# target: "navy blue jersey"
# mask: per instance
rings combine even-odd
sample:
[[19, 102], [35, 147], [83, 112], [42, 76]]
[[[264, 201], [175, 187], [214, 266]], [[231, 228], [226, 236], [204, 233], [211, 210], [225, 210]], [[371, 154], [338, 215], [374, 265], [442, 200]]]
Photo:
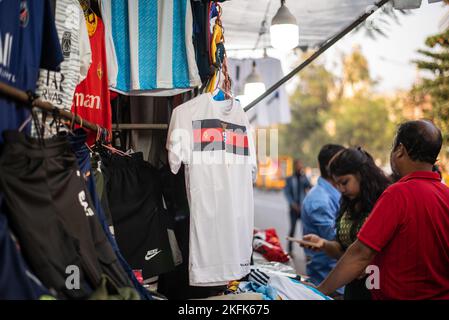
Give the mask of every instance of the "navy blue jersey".
[[[49, 0], [40, 1], [22, 0], [1, 0], [0, 5], [0, 81], [22, 90], [35, 90], [40, 67], [56, 71], [63, 58]], [[0, 133], [7, 129], [16, 129], [29, 117], [29, 111], [25, 108], [20, 108], [13, 102], [0, 97]], [[4, 141], [0, 135], [0, 144]]]
[[7, 219], [5, 215], [0, 211], [0, 258], [1, 264], [0, 273], [0, 299], [3, 300], [8, 299], [18, 300], [40, 299], [44, 296], [50, 297], [49, 291], [45, 288], [35, 275], [31, 273], [27, 265], [19, 251], [15, 242], [10, 235]]

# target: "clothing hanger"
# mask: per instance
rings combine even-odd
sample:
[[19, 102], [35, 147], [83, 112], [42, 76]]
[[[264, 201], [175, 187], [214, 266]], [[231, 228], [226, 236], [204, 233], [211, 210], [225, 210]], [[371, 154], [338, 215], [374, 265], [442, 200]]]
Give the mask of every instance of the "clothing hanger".
[[[20, 132], [24, 131], [23, 130], [27, 125], [27, 124], [31, 122], [33, 118], [31, 114], [20, 126], [18, 130]], [[39, 130], [38, 128], [37, 130]]]
[[[231, 80], [228, 73], [226, 51], [224, 46], [225, 40], [224, 34], [225, 30], [222, 24], [221, 18], [222, 14], [222, 8], [217, 1], [214, 1], [214, 5], [216, 12], [216, 17], [211, 48], [211, 53], [214, 52], [212, 59], [215, 70], [214, 76], [211, 77], [211, 82], [208, 86], [209, 90], [212, 91], [213, 98], [218, 101], [229, 100], [234, 100], [234, 96], [231, 92]], [[215, 85], [214, 81], [216, 81], [216, 87], [213, 89], [210, 87]], [[222, 76], [224, 77], [222, 81]]]
[[228, 91], [224, 88], [223, 83], [220, 86], [221, 75], [222, 77], [222, 73], [220, 70], [219, 73], [216, 87], [212, 93], [213, 99], [217, 101], [221, 101], [232, 99], [233, 97], [232, 93]]
[[94, 148], [98, 148], [100, 147], [109, 150], [112, 154], [116, 154], [121, 156], [125, 156], [131, 158], [131, 156], [122, 151], [110, 146], [110, 136], [109, 132], [105, 129], [97, 125], [97, 139], [95, 144], [88, 149], [92, 150]]
[[92, 11], [101, 19], [102, 19], [101, 11], [101, 7], [99, 1], [97, 0], [91, 0], [91, 6], [90, 6]]

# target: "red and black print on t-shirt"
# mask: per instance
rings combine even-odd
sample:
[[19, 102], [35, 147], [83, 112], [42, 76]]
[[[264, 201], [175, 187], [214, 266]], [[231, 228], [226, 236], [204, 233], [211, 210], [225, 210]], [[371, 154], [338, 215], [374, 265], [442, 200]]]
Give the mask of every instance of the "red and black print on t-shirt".
[[193, 131], [194, 147], [193, 151], [215, 151], [224, 150], [229, 153], [233, 153], [238, 155], [249, 156], [248, 141], [246, 127], [227, 122], [222, 121], [218, 119], [205, 119], [203, 120], [196, 120], [192, 121]]

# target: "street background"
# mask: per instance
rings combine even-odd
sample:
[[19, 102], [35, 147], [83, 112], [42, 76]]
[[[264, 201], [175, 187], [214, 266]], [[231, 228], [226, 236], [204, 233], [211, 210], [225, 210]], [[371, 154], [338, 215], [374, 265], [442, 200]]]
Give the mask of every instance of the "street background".
[[[288, 250], [286, 237], [288, 236], [289, 228], [289, 217], [288, 204], [282, 191], [267, 191], [254, 188], [255, 210], [255, 227], [262, 229], [275, 228], [281, 242], [284, 252]], [[291, 263], [295, 267], [297, 274], [306, 275], [306, 260], [303, 249], [298, 245], [294, 243], [293, 255]], [[298, 221], [295, 237], [298, 238], [302, 237], [302, 228], [301, 221]]]

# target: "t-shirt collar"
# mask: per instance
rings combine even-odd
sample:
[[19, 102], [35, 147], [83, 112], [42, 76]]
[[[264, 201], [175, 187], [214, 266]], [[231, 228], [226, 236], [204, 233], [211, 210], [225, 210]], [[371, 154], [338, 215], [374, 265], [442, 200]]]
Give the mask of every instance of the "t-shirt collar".
[[437, 172], [427, 171], [417, 171], [409, 174], [400, 179], [398, 182], [403, 182], [408, 181], [414, 179], [427, 179], [440, 181], [440, 177], [438, 173]]

